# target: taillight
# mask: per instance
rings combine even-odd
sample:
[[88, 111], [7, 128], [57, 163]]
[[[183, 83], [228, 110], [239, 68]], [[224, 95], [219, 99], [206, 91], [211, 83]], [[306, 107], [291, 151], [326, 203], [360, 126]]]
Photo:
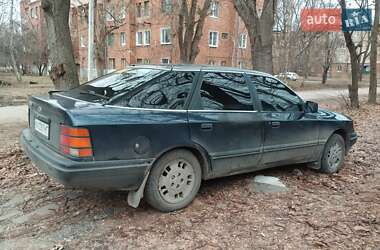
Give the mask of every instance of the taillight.
[[60, 130], [60, 146], [62, 153], [76, 157], [89, 157], [93, 156], [92, 146], [91, 144], [90, 135], [88, 129], [84, 128], [68, 127], [70, 126], [61, 125]]

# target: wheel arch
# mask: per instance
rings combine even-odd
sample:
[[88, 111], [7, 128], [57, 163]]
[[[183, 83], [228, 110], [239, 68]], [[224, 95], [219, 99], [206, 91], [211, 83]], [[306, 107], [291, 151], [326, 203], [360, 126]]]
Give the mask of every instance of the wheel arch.
[[207, 152], [204, 148], [199, 145], [191, 145], [187, 144], [189, 145], [179, 145], [166, 149], [159, 153], [155, 159], [152, 164], [152, 168], [154, 165], [160, 158], [169, 153], [178, 150], [186, 150], [190, 152], [196, 157], [200, 164], [202, 172], [202, 179], [204, 180], [209, 178], [211, 170], [211, 163], [210, 158]]
[[331, 134], [329, 138], [333, 135], [336, 134], [340, 135], [344, 139], [346, 150], [346, 154], [347, 152], [347, 148], [349, 148], [349, 141], [348, 134], [346, 130], [342, 128], [338, 128], [340, 129], [337, 129]]

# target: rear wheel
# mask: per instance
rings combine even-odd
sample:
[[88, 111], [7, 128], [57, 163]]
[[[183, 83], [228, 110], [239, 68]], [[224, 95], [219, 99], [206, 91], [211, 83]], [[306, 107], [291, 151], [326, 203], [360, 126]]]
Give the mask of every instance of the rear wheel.
[[185, 150], [175, 150], [161, 157], [154, 165], [149, 176], [145, 190], [146, 201], [153, 207], [164, 212], [168, 212], [184, 208], [194, 199], [200, 187], [201, 181], [201, 168], [198, 160], [193, 154]]
[[321, 166], [320, 171], [326, 173], [330, 174], [338, 172], [342, 166], [344, 160], [345, 154], [345, 142], [341, 135], [335, 134], [333, 134], [329, 139], [326, 144], [324, 150], [321, 161]]

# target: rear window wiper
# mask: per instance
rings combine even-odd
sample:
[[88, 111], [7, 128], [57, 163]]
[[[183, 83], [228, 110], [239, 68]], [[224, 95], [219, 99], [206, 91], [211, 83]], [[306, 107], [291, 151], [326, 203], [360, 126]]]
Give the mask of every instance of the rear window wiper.
[[111, 98], [105, 95], [99, 94], [95, 92], [90, 90], [91, 91], [81, 91], [79, 92], [80, 94], [89, 95], [95, 96], [103, 99], [108, 100]]

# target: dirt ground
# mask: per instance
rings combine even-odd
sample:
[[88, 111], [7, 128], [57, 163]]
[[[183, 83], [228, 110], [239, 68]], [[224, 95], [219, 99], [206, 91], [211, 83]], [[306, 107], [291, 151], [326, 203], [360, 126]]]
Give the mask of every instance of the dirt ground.
[[[17, 82], [17, 81], [12, 73], [8, 73], [0, 72], [0, 107], [5, 106], [26, 104], [28, 95], [33, 95], [44, 94], [53, 89], [53, 85], [49, 77], [29, 76], [23, 76], [21, 82]], [[37, 84], [30, 84], [31, 81]]]
[[[37, 170], [23, 153], [17, 143], [18, 132], [25, 124], [1, 126], [0, 137], [9, 143], [0, 147], [0, 249], [140, 249], [144, 248], [159, 249], [353, 249], [380, 249], [380, 106], [371, 106], [363, 105], [361, 111], [343, 111], [355, 120], [355, 127], [359, 135], [358, 143], [351, 150], [342, 170], [337, 174], [329, 176], [311, 170], [302, 165], [284, 167], [242, 175], [203, 182], [199, 195], [189, 207], [181, 211], [164, 214], [156, 211], [143, 202], [138, 209], [129, 208], [126, 201], [127, 194], [123, 192], [93, 192], [67, 189]], [[271, 194], [255, 193], [252, 188], [252, 178], [259, 174], [269, 175], [279, 177], [289, 188], [288, 192]]]

